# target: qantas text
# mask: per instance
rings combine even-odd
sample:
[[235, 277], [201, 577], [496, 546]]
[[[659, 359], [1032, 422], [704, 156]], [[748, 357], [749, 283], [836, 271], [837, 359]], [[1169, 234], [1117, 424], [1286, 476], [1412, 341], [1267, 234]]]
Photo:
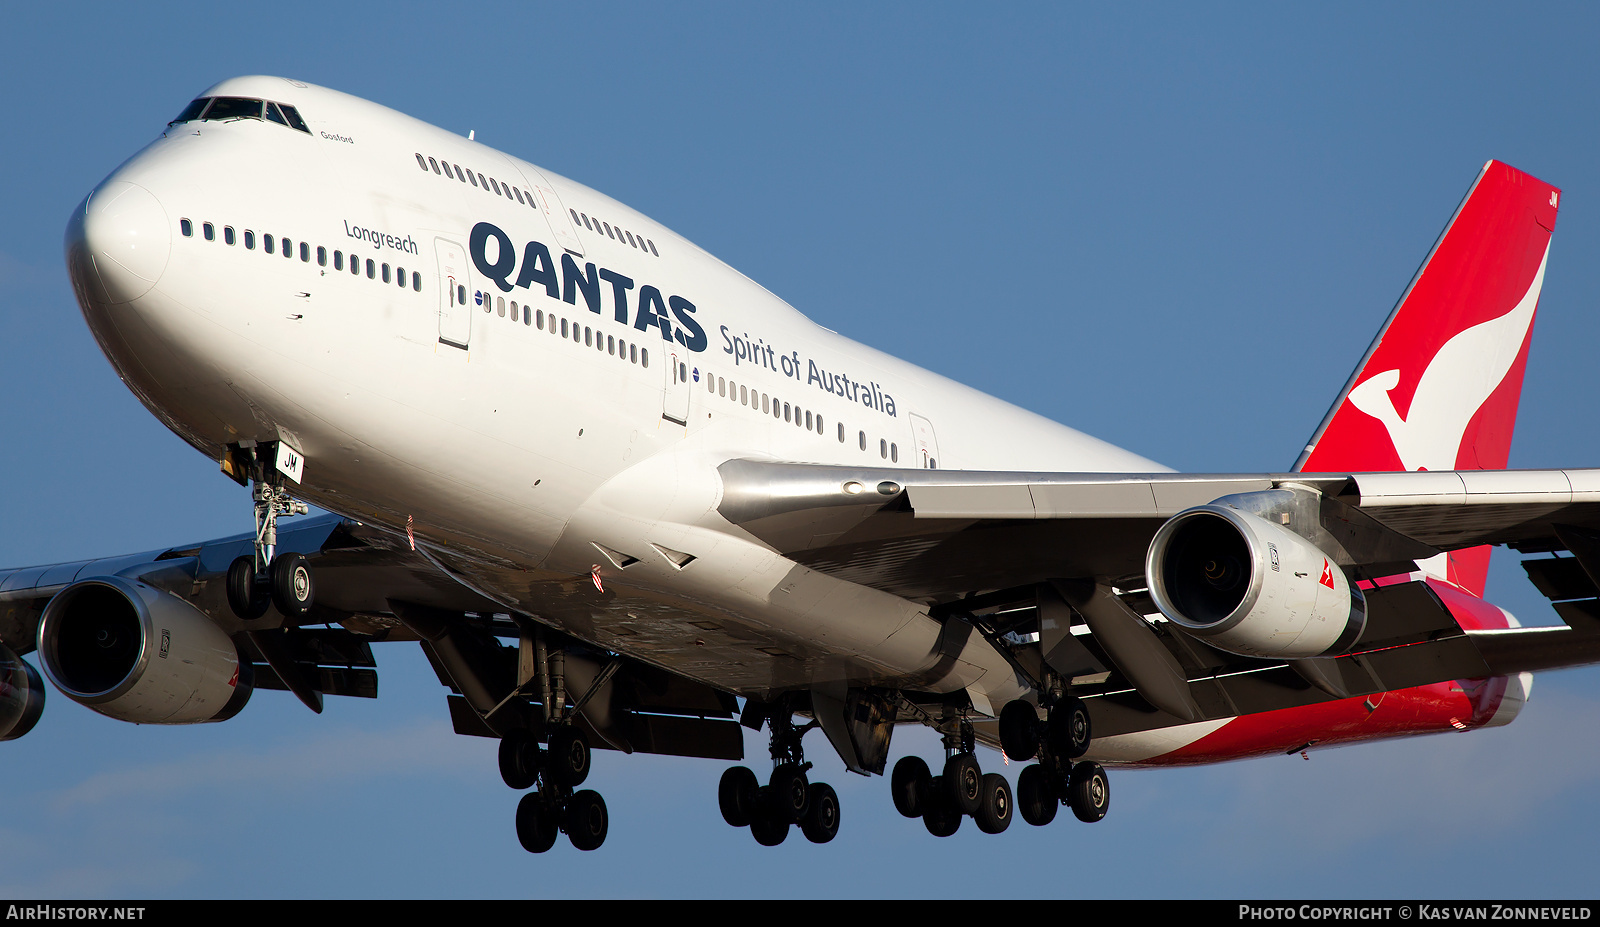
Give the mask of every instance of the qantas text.
[[[602, 289], [610, 289], [614, 321], [627, 325], [629, 320], [628, 293], [636, 287], [634, 279], [588, 262], [581, 270], [571, 254], [561, 254], [559, 272], [548, 245], [532, 239], [521, 248], [521, 260], [509, 235], [489, 222], [478, 222], [471, 231], [470, 252], [476, 269], [506, 294], [519, 287], [527, 290], [540, 285], [549, 297], [575, 305], [580, 293], [589, 311], [602, 314]], [[676, 342], [693, 352], [704, 352], [707, 346], [707, 336], [694, 315], [696, 306], [678, 295], [664, 296], [656, 286], [642, 285], [638, 289], [632, 327], [642, 332], [657, 328], [663, 340]], [[492, 249], [495, 256], [492, 262], [488, 255]]]

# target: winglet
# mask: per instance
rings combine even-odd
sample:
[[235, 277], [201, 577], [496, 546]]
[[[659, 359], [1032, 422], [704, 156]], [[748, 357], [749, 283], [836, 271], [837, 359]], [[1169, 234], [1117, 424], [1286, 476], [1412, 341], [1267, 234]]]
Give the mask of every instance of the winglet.
[[[1550, 239], [1559, 207], [1560, 190], [1501, 162], [1487, 162], [1293, 469], [1306, 472], [1503, 469], [1506, 465]], [[1446, 579], [1481, 596], [1488, 563], [1488, 547], [1451, 553]]]

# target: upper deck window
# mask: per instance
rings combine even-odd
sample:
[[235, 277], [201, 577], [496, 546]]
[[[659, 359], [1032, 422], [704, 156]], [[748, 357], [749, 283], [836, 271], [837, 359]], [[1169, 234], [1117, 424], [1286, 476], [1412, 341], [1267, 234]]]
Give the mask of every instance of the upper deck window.
[[246, 118], [271, 121], [310, 134], [309, 128], [293, 106], [256, 99], [237, 97], [199, 98], [191, 102], [170, 125], [194, 120], [213, 121]]

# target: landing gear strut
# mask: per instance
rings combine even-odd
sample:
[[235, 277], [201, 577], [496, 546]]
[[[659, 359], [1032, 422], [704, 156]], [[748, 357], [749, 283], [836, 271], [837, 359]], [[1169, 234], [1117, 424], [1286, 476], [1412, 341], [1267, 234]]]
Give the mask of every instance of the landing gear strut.
[[813, 766], [804, 760], [801, 740], [804, 734], [820, 725], [814, 720], [798, 728], [793, 723], [793, 713], [785, 699], [771, 705], [747, 704], [745, 722], [755, 728], [764, 719], [770, 733], [770, 754], [775, 765], [766, 785], [761, 785], [755, 773], [742, 765], [725, 770], [718, 788], [719, 807], [725, 822], [736, 827], [748, 827], [758, 844], [775, 847], [786, 839], [791, 825], [798, 825], [806, 838], [815, 844], [827, 843], [837, 835], [841, 813], [835, 790], [826, 784], [809, 782], [806, 774]]
[[295, 623], [309, 613], [315, 601], [313, 580], [305, 557], [297, 553], [276, 553], [278, 517], [309, 513], [308, 505], [291, 498], [284, 485], [285, 477], [272, 460], [278, 453], [277, 442], [270, 442], [247, 448], [230, 446], [225, 471], [240, 481], [253, 480], [255, 536], [253, 553], [236, 558], [227, 571], [226, 590], [230, 608], [241, 620], [259, 619], [272, 604], [288, 622]]
[[541, 634], [524, 639], [523, 648], [530, 674], [517, 689], [536, 681], [545, 710], [544, 745], [529, 730], [512, 730], [502, 738], [498, 755], [501, 777], [510, 788], [522, 790], [538, 787], [521, 798], [515, 817], [518, 840], [528, 852], [543, 853], [554, 845], [558, 832], [565, 832], [575, 848], [586, 851], [598, 849], [607, 837], [609, 818], [603, 797], [592, 789], [573, 791], [587, 779], [591, 765], [591, 749], [585, 732], [574, 724], [574, 713], [588, 695], [581, 696], [572, 710], [566, 706], [565, 657], [561, 651], [548, 652]]

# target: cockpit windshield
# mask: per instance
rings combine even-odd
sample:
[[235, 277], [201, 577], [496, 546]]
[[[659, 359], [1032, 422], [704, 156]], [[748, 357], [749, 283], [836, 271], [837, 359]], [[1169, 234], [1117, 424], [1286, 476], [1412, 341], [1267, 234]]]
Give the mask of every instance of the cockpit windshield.
[[269, 120], [293, 129], [310, 134], [309, 128], [296, 109], [290, 105], [255, 99], [236, 97], [199, 98], [191, 102], [170, 125], [190, 121], [217, 121], [239, 119]]

